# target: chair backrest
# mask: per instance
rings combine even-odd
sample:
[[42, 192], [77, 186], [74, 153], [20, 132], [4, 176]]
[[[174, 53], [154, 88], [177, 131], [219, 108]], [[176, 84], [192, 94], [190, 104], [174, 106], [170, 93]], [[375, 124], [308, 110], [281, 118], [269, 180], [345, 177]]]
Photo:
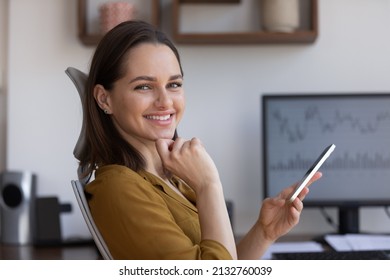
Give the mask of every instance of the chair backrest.
[[[86, 82], [88, 77], [87, 74], [86, 74], [81, 71], [77, 69], [72, 67], [68, 67], [65, 71], [66, 75], [67, 74], [74, 84], [79, 94], [79, 95], [81, 102], [83, 102], [85, 91]], [[82, 149], [85, 144], [85, 137], [84, 133], [85, 129], [84, 126], [84, 122], [83, 120], [82, 125], [82, 126], [79, 137], [74, 148], [73, 153], [76, 158], [79, 159]]]
[[[77, 171], [78, 180], [71, 180], [72, 187], [74, 192], [80, 209], [84, 219], [98, 249], [104, 259], [113, 259], [94, 221], [90, 211], [86, 197], [85, 198], [84, 188], [86, 184], [89, 180], [92, 174], [85, 176], [85, 174], [80, 166]], [[77, 69], [72, 67], [68, 67], [65, 71], [74, 84], [79, 94], [81, 101], [83, 101], [85, 93], [85, 87], [88, 75], [84, 73]], [[78, 140], [73, 151], [73, 153], [76, 159], [80, 159], [80, 156], [84, 146], [85, 144], [86, 146], [84, 130], [84, 120], [82, 126]]]
[[96, 226], [92, 217], [85, 195], [84, 191], [84, 187], [79, 180], [71, 180], [72, 186], [76, 199], [81, 210], [84, 219], [97, 247], [102, 256], [106, 260], [111, 260], [113, 259], [107, 246], [104, 240]]
[[[85, 88], [88, 76], [81, 71], [77, 69], [72, 67], [68, 67], [65, 71], [74, 84], [78, 92], [82, 104], [85, 94]], [[74, 148], [73, 153], [76, 159], [80, 159], [81, 154], [83, 149], [86, 144], [85, 135], [85, 125], [83, 119], [82, 125], [78, 139]], [[79, 167], [77, 171], [78, 176], [78, 180], [84, 185], [89, 181], [91, 174], [86, 177], [81, 167]], [[84, 117], [84, 111], [83, 114]]]

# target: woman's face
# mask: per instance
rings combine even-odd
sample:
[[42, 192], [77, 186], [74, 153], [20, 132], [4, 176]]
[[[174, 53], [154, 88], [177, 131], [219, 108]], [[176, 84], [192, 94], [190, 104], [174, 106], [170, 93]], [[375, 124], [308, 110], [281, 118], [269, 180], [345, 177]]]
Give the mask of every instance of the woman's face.
[[176, 128], [182, 117], [185, 106], [185, 99], [182, 85], [183, 81], [179, 63], [174, 53], [168, 46], [161, 44], [143, 43], [130, 50], [127, 56], [126, 67], [126, 73], [124, 77], [114, 83], [113, 89], [108, 92], [101, 87], [97, 91], [101, 93], [96, 95], [96, 88], [95, 89], [95, 98], [97, 98], [99, 104], [104, 103], [106, 107], [99, 106], [108, 111], [116, 128], [122, 136], [126, 140], [136, 148], [148, 143], [154, 142], [158, 139], [172, 139]]

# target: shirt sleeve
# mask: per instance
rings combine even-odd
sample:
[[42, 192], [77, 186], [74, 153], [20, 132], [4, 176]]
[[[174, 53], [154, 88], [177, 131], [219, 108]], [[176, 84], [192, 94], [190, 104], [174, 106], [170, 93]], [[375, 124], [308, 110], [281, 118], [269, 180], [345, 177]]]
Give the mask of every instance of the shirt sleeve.
[[[196, 244], [183, 231], [173, 216], [166, 202], [153, 185], [146, 181], [141, 177], [122, 173], [116, 176], [100, 175], [91, 184], [87, 186], [87, 190], [92, 196], [89, 203], [93, 217], [114, 259], [206, 259], [231, 259], [231, 255], [223, 245], [213, 240], [203, 240]], [[196, 225], [189, 217], [188, 225], [196, 230]]]

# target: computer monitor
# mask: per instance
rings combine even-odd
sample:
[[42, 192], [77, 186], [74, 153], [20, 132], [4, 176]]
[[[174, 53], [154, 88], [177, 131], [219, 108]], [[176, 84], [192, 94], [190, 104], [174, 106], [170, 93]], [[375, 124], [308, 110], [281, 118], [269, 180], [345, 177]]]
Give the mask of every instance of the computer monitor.
[[264, 181], [263, 189], [265, 197], [277, 195], [282, 189], [300, 180], [307, 170], [326, 146], [334, 143], [337, 147], [320, 169], [324, 176], [311, 186], [309, 195], [304, 199], [305, 206], [314, 207], [337, 207], [339, 214], [339, 233], [359, 233], [359, 208], [364, 206], [390, 206], [390, 93], [360, 93], [358, 94], [307, 94], [295, 95], [266, 94], [262, 96], [262, 118], [263, 130], [262, 134]]

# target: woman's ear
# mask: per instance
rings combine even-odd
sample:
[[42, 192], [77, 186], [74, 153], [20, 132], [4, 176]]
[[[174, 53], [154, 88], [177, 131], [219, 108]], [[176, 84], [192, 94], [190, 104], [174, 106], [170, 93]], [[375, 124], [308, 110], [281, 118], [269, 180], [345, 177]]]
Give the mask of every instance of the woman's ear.
[[99, 107], [103, 110], [105, 114], [109, 114], [111, 113], [110, 106], [108, 101], [109, 93], [102, 85], [98, 84], [94, 86], [94, 92], [93, 94], [96, 101]]

